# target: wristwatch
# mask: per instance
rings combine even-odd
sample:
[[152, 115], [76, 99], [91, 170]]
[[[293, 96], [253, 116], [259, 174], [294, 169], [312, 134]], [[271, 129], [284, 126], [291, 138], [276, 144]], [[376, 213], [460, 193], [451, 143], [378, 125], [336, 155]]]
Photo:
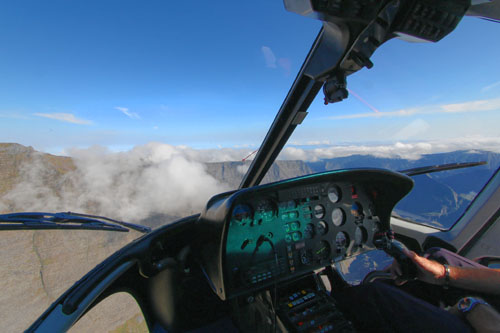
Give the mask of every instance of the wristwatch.
[[450, 279], [450, 269], [448, 264], [445, 264], [443, 265], [445, 270], [444, 281], [443, 288], [445, 289], [449, 289]]
[[471, 311], [476, 305], [481, 304], [489, 305], [488, 303], [481, 299], [473, 297], [465, 297], [461, 299], [460, 299], [457, 306], [459, 311], [464, 314], [465, 314]]

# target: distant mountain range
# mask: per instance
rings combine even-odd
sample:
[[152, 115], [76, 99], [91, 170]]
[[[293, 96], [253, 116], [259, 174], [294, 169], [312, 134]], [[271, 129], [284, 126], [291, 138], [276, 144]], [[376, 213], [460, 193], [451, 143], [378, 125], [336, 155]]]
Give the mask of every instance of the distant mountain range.
[[[486, 165], [475, 167], [422, 175], [414, 177], [416, 185], [411, 193], [398, 204], [396, 213], [407, 218], [441, 228], [449, 228], [500, 165], [500, 154], [486, 151], [456, 151], [452, 152], [423, 155], [420, 159], [414, 160], [398, 158], [385, 158], [368, 155], [354, 155], [310, 162], [304, 161], [276, 161], [264, 178], [263, 183], [267, 183], [313, 173], [346, 168], [368, 167], [383, 168], [397, 171], [424, 166], [462, 162], [487, 161]], [[57, 194], [63, 190], [68, 191], [64, 186], [67, 181], [63, 175], [76, 169], [75, 162], [70, 158], [36, 152], [33, 148], [15, 144], [1, 143], [0, 148], [0, 207], [1, 209], [3, 195], [8, 192], [21, 181], [21, 169], [28, 168], [35, 159], [44, 166], [43, 183], [47, 190]], [[245, 162], [230, 162], [204, 163], [205, 171], [220, 182], [227, 184], [227, 188], [237, 188], [250, 164], [250, 160]], [[176, 218], [167, 212], [153, 212], [152, 216], [145, 219], [144, 223], [154, 226]], [[13, 206], [3, 202], [4, 211]]]
[[[415, 186], [411, 193], [397, 205], [396, 213], [405, 218], [443, 229], [448, 229], [457, 220], [474, 197], [480, 191], [491, 176], [500, 167], [500, 154], [486, 151], [462, 151], [422, 155], [421, 159], [413, 160], [398, 158], [385, 158], [368, 155], [354, 155], [322, 160], [314, 162], [300, 161], [276, 161], [264, 179], [264, 183], [271, 182], [307, 174], [339, 169], [366, 167], [389, 169], [397, 171], [427, 166], [466, 162], [487, 161], [486, 165], [469, 168], [438, 172], [424, 175], [414, 176]], [[249, 162], [222, 162], [207, 164], [207, 171], [216, 178], [229, 184], [233, 187], [237, 187], [241, 181], [243, 174], [237, 170], [249, 167]]]

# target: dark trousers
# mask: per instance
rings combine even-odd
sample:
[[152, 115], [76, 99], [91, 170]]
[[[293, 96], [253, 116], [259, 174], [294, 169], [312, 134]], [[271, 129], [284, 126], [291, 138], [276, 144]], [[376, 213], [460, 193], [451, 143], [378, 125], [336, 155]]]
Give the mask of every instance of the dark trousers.
[[[333, 295], [337, 301], [338, 306], [353, 323], [358, 330], [366, 332], [473, 332], [472, 328], [461, 319], [436, 306], [441, 298], [450, 292], [454, 298], [460, 297], [457, 290], [443, 291], [442, 287], [429, 285], [417, 281], [413, 283], [408, 283], [402, 288], [397, 288], [386, 283], [376, 282], [366, 285], [362, 285], [338, 291]], [[433, 248], [426, 252], [425, 257], [443, 263], [447, 263], [451, 266], [466, 267], [485, 267], [444, 249]]]
[[365, 332], [472, 332], [470, 326], [457, 317], [440, 308], [426, 302], [390, 285], [380, 282], [375, 282], [370, 284], [344, 289], [334, 295], [338, 306], [348, 319], [353, 323], [357, 330]]

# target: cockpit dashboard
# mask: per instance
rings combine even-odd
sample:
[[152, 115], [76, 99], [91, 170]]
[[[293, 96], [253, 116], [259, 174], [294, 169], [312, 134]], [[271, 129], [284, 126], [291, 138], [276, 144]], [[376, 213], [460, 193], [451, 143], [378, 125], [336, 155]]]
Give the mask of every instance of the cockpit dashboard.
[[217, 195], [209, 201], [199, 220], [203, 236], [199, 246], [203, 269], [213, 290], [223, 300], [265, 288], [277, 282], [288, 280], [366, 252], [376, 248], [376, 237], [390, 230], [389, 219], [393, 206], [411, 190], [414, 181], [404, 175], [386, 170], [372, 169], [340, 170], [306, 176]]

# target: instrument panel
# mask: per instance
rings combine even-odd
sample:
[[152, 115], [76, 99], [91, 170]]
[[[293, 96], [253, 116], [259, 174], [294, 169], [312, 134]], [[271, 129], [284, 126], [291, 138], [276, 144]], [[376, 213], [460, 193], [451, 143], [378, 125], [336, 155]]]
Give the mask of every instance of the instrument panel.
[[370, 196], [359, 186], [340, 181], [333, 183], [320, 183], [290, 190], [272, 191], [262, 197], [250, 198], [246, 201], [236, 204], [231, 213], [226, 245], [226, 268], [235, 287], [255, 285], [267, 280], [271, 280], [276, 276], [289, 275], [314, 269], [375, 248], [372, 241], [374, 235], [382, 228]]
[[[219, 246], [204, 249], [207, 274], [219, 296], [224, 299], [262, 288], [279, 281], [300, 275], [362, 253], [375, 249], [374, 238], [376, 233], [388, 231], [390, 213], [395, 204], [411, 189], [413, 183], [407, 176], [383, 170], [345, 170], [314, 175], [256, 187], [214, 197], [209, 203], [200, 220], [220, 228]], [[218, 259], [207, 259], [210, 254]], [[216, 219], [223, 219], [218, 224]]]

